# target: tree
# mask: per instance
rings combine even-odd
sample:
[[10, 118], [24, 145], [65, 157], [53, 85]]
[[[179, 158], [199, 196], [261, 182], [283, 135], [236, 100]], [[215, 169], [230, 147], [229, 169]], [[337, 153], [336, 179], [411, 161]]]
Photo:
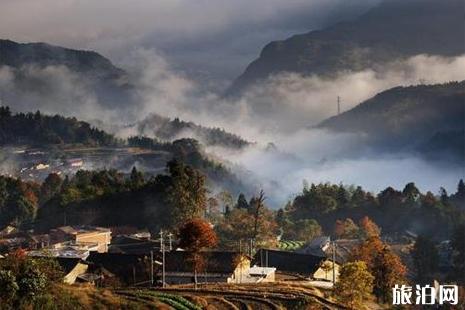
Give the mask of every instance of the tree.
[[54, 173], [50, 173], [46, 178], [42, 184], [41, 187], [40, 191], [41, 195], [41, 199], [40, 199], [42, 203], [48, 200], [60, 192], [63, 181], [61, 177], [58, 174]]
[[377, 226], [375, 222], [371, 220], [368, 216], [364, 216], [359, 222], [360, 232], [361, 237], [365, 239], [371, 237], [379, 237], [381, 233], [381, 229]]
[[343, 221], [341, 220], [337, 220], [335, 224], [334, 231], [334, 235], [338, 238], [345, 238], [354, 239], [358, 237], [359, 231], [359, 227], [354, 223], [352, 219], [348, 218], [347, 218]]
[[398, 191], [391, 187], [389, 187], [379, 193], [378, 195], [378, 199], [381, 207], [386, 210], [399, 208], [402, 204], [403, 197], [402, 193]]
[[233, 198], [230, 192], [224, 190], [217, 194], [217, 199], [222, 205], [222, 212], [225, 213], [226, 213], [226, 208], [231, 208], [233, 205]]
[[411, 252], [411, 255], [413, 260], [413, 264], [415, 268], [417, 281], [421, 283], [432, 283], [434, 273], [438, 270], [439, 256], [438, 251], [434, 243], [431, 239], [424, 235], [420, 235], [416, 240], [415, 244]]
[[249, 207], [249, 205], [243, 193], [240, 193], [237, 200], [236, 207], [236, 208], [243, 209], [248, 209]]
[[350, 309], [364, 309], [364, 301], [369, 298], [373, 288], [373, 282], [374, 278], [369, 271], [365, 262], [361, 261], [355, 261], [343, 265], [340, 270], [339, 279], [335, 286], [334, 291], [336, 299], [347, 306]]
[[217, 223], [219, 220], [221, 216], [220, 207], [219, 208], [220, 205], [217, 198], [213, 197], [209, 197], [207, 200], [207, 208], [205, 218], [209, 220], [209, 221], [213, 223]]
[[256, 239], [258, 234], [259, 223], [261, 215], [262, 215], [262, 211], [265, 207], [264, 202], [266, 198], [265, 197], [264, 192], [265, 191], [261, 190], [258, 197], [254, 197], [252, 198], [250, 203], [250, 207], [253, 213], [254, 220], [254, 224], [253, 239]]
[[32, 309], [32, 305], [37, 299], [52, 291], [51, 286], [62, 282], [62, 273], [60, 267], [57, 262], [51, 259], [43, 259], [31, 258], [26, 255], [24, 251], [19, 250], [9, 254], [6, 258], [0, 260], [0, 304], [7, 309], [15, 307], [18, 308]]
[[374, 257], [371, 272], [375, 278], [374, 285], [374, 294], [385, 303], [392, 297], [392, 288], [397, 284], [405, 283], [405, 278], [407, 271], [400, 258], [400, 257], [395, 254], [385, 245], [380, 253], [376, 253]]
[[295, 222], [286, 223], [285, 228], [284, 235], [284, 239], [293, 240], [305, 241], [309, 241], [317, 237], [322, 235], [322, 229], [318, 222], [313, 219], [302, 219]]
[[453, 268], [454, 272], [453, 277], [456, 281], [462, 285], [465, 285], [465, 223], [457, 226], [454, 230], [451, 242], [451, 244], [453, 251]]
[[134, 166], [131, 171], [129, 182], [129, 187], [132, 189], [136, 189], [142, 186], [145, 182], [143, 173], [137, 170], [138, 169]]
[[16, 281], [16, 278], [14, 274], [11, 270], [0, 270], [0, 287], [2, 288], [0, 291], [0, 304], [7, 305], [11, 304], [13, 300], [15, 300], [17, 294], [19, 289], [19, 287]]
[[[230, 211], [224, 217], [215, 227], [223, 247], [230, 248], [234, 244], [230, 241], [248, 240], [253, 238], [255, 233], [255, 218], [253, 213], [249, 212], [249, 210], [235, 208]], [[258, 223], [257, 232], [255, 241], [255, 245], [271, 247], [275, 246], [277, 242], [277, 226], [275, 217], [272, 211], [265, 207], [261, 211]]]
[[371, 237], [366, 240], [353, 252], [353, 260], [360, 260], [366, 263], [369, 270], [374, 277], [374, 292], [377, 297], [384, 301], [386, 301], [390, 295], [393, 286], [404, 282], [407, 270], [398, 256], [392, 252], [390, 248], [377, 237]]
[[404, 197], [404, 204], [408, 207], [413, 207], [420, 196], [420, 192], [416, 186], [415, 183], [411, 182], [407, 184], [406, 185], [403, 190], [402, 193]]
[[464, 200], [465, 198], [465, 184], [463, 180], [464, 179], [460, 179], [460, 181], [459, 181], [456, 194], [455, 194], [458, 199], [460, 199]]
[[203, 267], [205, 262], [205, 258], [202, 252], [207, 248], [211, 248], [217, 245], [218, 241], [216, 234], [209, 223], [199, 218], [195, 218], [184, 223], [179, 229], [179, 246], [190, 252], [189, 253], [190, 259], [193, 268], [195, 285], [197, 286], [197, 274]]
[[443, 205], [447, 205], [449, 201], [449, 197], [447, 191], [444, 187], [440, 187], [439, 196], [440, 194], [440, 201], [441, 201]]
[[168, 199], [172, 206], [172, 225], [175, 226], [186, 221], [203, 215], [207, 204], [207, 190], [205, 186], [205, 176], [195, 169], [189, 166], [185, 166], [181, 161], [174, 160], [167, 163], [171, 177], [172, 183], [168, 191]]

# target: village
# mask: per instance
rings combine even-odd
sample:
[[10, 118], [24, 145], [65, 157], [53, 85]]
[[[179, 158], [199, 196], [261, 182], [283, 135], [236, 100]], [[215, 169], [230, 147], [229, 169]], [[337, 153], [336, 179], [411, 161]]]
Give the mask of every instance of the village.
[[[20, 231], [10, 226], [0, 231], [0, 250], [3, 256], [17, 249], [25, 249], [27, 256], [56, 259], [65, 272], [64, 281], [69, 284], [84, 282], [99, 286], [104, 286], [116, 280], [124, 286], [163, 286], [192, 283], [194, 275], [188, 263], [188, 253], [177, 246], [177, 242], [171, 234], [164, 236], [162, 231], [159, 236], [153, 236], [147, 231], [139, 231], [124, 226], [121, 230], [87, 226], [64, 226], [53, 229], [47, 234], [37, 235]], [[259, 283], [279, 281], [306, 281], [318, 286], [329, 288], [337, 281], [340, 264], [348, 252], [347, 243], [340, 242], [335, 253], [336, 243], [332, 243], [329, 237], [317, 237], [297, 252], [264, 248], [254, 249], [244, 242], [243, 248], [236, 251], [207, 251], [206, 256], [206, 266], [199, 276], [199, 283]]]
[[16, 147], [7, 147], [0, 149], [0, 157], [5, 163], [10, 164], [7, 170], [11, 176], [19, 176], [25, 180], [37, 181], [38, 182], [42, 181], [51, 173], [59, 175], [72, 175], [81, 169], [97, 169], [111, 166], [119, 169], [128, 171], [135, 165], [145, 168], [148, 173], [156, 174], [163, 170], [166, 162], [169, 158], [169, 153], [161, 151], [152, 151], [129, 147], [97, 147], [69, 146], [61, 149], [55, 148], [29, 147], [30, 146]]

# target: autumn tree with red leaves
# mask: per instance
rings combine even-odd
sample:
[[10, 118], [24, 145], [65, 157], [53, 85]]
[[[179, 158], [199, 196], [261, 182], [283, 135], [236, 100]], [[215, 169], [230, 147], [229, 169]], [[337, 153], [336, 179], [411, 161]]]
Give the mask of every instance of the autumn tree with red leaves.
[[218, 242], [218, 239], [211, 225], [207, 222], [199, 218], [195, 218], [184, 223], [179, 229], [179, 246], [189, 252], [190, 260], [193, 269], [195, 285], [197, 286], [197, 273], [203, 269], [205, 265], [205, 257], [204, 252], [207, 248], [211, 248], [216, 246]]

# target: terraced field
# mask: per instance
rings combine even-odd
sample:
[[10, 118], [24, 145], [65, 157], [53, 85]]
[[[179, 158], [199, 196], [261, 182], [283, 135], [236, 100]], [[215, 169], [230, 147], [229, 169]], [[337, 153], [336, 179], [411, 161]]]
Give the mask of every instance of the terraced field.
[[242, 285], [218, 283], [216, 284], [204, 284], [195, 289], [191, 286], [176, 286], [163, 289], [135, 289], [115, 290], [114, 293], [119, 296], [128, 303], [136, 303], [144, 308], [159, 309], [198, 310], [202, 309], [215, 310], [214, 309], [247, 310], [312, 309], [343, 309], [345, 308], [325, 298], [323, 292], [314, 288], [297, 283], [267, 283], [248, 285]]
[[278, 245], [278, 248], [282, 250], [289, 251], [294, 251], [302, 247], [305, 243], [304, 241], [283, 240], [281, 240]]

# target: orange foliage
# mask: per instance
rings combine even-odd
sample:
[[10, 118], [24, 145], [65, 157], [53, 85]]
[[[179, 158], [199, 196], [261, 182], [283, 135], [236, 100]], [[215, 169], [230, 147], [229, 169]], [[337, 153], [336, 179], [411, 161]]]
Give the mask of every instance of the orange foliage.
[[193, 252], [198, 252], [206, 248], [210, 248], [216, 246], [218, 242], [218, 239], [211, 225], [207, 222], [199, 218], [195, 218], [186, 222], [180, 227], [179, 231], [180, 247]]
[[369, 238], [370, 237], [375, 237], [380, 236], [381, 231], [374, 221], [372, 221], [367, 215], [360, 220], [359, 225], [360, 228], [365, 236]]

